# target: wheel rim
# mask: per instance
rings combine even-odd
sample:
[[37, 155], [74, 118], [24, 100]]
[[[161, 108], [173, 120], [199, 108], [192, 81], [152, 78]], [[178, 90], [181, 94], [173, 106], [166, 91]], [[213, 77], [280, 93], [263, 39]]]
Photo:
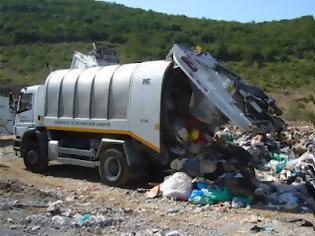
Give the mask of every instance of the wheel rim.
[[104, 162], [103, 168], [105, 177], [108, 181], [117, 181], [119, 178], [121, 174], [121, 165], [119, 161], [115, 158], [110, 156], [109, 158], [108, 156]]
[[38, 160], [38, 155], [36, 151], [32, 150], [27, 153], [27, 158], [30, 164], [35, 164]]

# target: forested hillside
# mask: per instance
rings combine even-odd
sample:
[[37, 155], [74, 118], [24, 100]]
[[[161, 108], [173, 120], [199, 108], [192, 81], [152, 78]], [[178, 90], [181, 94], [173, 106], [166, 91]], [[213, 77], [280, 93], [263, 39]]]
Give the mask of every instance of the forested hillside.
[[129, 8], [122, 5], [89, 0], [0, 0], [0, 82], [2, 86], [14, 84], [32, 84], [43, 80], [48, 72], [45, 64], [49, 62], [53, 69], [69, 67], [72, 55], [75, 50], [86, 52], [91, 49], [91, 42], [114, 46], [118, 52], [122, 62], [130, 62], [164, 58], [168, 51], [174, 43], [180, 43], [190, 47], [200, 45], [242, 76], [258, 84], [268, 91], [276, 91], [283, 89], [307, 88], [308, 91], [315, 90], [315, 22], [313, 16], [306, 16], [296, 19], [257, 23], [243, 23], [190, 18], [182, 15], [169, 15], [138, 9]]

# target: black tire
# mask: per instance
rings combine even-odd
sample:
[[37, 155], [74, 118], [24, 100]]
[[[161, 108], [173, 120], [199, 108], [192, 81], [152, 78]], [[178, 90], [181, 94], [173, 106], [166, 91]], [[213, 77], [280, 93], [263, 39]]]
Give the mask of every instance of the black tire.
[[131, 177], [132, 179], [131, 169], [128, 165], [125, 155], [124, 151], [121, 148], [117, 147], [113, 147], [108, 149], [102, 154], [100, 158], [99, 173], [102, 181], [106, 184], [112, 186], [116, 186], [121, 187], [125, 186], [130, 183]]
[[42, 172], [48, 167], [48, 160], [47, 156], [43, 155], [41, 155], [38, 142], [32, 142], [25, 148], [25, 152], [23, 153], [23, 157], [24, 163], [27, 169], [35, 173]]

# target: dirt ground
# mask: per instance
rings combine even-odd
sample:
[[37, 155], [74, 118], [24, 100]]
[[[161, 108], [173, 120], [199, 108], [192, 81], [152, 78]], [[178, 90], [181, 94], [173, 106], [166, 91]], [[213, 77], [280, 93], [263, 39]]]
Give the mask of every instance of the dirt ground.
[[[210, 206], [195, 206], [188, 202], [179, 202], [161, 198], [149, 199], [136, 187], [142, 187], [146, 184], [135, 183], [135, 186], [125, 189], [109, 187], [100, 183], [97, 170], [75, 166], [51, 164], [45, 174], [35, 174], [26, 170], [22, 159], [15, 157], [11, 148], [8, 147], [0, 151], [0, 235], [93, 235], [97, 234], [104, 235], [253, 235], [315, 235], [315, 230], [311, 224], [315, 224], [314, 216], [310, 211], [295, 213], [267, 210], [259, 206], [236, 209], [231, 207], [228, 202]], [[49, 206], [59, 206], [52, 210]], [[84, 213], [89, 218], [84, 220]]]

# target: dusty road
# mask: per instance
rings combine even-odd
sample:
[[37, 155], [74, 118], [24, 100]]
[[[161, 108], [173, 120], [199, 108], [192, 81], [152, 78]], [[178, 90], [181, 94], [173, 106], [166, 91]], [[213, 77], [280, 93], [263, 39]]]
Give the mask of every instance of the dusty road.
[[224, 203], [211, 206], [205, 206], [201, 207], [193, 205], [188, 202], [177, 202], [161, 198], [147, 200], [144, 194], [136, 190], [137, 186], [126, 189], [114, 188], [101, 184], [96, 170], [85, 168], [65, 165], [51, 164], [45, 175], [32, 173], [26, 170], [22, 160], [6, 150], [6, 154], [0, 154], [0, 235], [93, 235], [97, 234], [108, 235], [254, 235], [315, 235], [315, 230], [309, 225], [315, 222], [313, 214], [309, 212], [299, 213], [293, 213], [265, 210], [255, 206], [248, 208], [235, 209]]

